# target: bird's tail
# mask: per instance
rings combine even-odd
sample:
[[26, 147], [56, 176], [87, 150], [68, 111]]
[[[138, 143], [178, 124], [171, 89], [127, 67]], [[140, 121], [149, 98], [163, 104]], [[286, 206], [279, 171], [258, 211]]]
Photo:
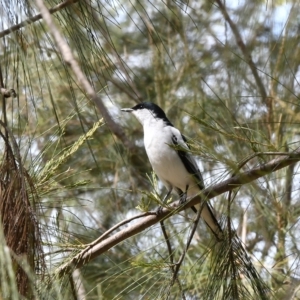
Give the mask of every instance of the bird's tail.
[[225, 238], [224, 237], [223, 231], [220, 225], [213, 212], [212, 208], [211, 208], [209, 203], [206, 201], [201, 200], [201, 203], [195, 206], [196, 210], [201, 210], [201, 218], [205, 221], [207, 225], [210, 229], [217, 239], [217, 240], [221, 241]]

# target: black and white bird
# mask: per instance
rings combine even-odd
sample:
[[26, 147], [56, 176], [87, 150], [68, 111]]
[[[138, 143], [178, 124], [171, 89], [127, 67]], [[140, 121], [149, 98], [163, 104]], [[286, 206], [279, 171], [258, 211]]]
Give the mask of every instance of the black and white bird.
[[[189, 152], [183, 149], [189, 150], [186, 139], [176, 127], [169, 121], [164, 112], [158, 105], [150, 102], [146, 102], [135, 105], [131, 108], [120, 109], [125, 112], [132, 112], [142, 125], [144, 132], [144, 146], [150, 162], [154, 171], [162, 182], [166, 187], [168, 192], [164, 199], [167, 199], [174, 190], [181, 198], [184, 201], [187, 197], [194, 196], [204, 189], [204, 184], [202, 176], [194, 158]], [[206, 223], [218, 240], [221, 240], [223, 235], [222, 230], [209, 204], [206, 200], [201, 207], [201, 217]], [[192, 210], [197, 211], [194, 206]]]

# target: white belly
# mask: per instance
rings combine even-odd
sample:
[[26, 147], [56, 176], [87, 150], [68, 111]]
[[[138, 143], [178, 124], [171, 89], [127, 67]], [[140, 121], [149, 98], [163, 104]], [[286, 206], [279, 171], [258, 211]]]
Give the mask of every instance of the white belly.
[[[188, 186], [188, 195], [193, 195], [200, 191], [192, 175], [188, 173], [176, 151], [176, 150], [168, 145], [172, 145], [171, 135], [167, 132], [166, 132], [169, 128], [165, 127], [154, 135], [147, 134], [145, 131], [145, 146], [147, 154], [153, 169], [159, 178], [164, 184], [168, 189], [175, 188], [179, 189], [184, 192], [186, 191], [186, 187]], [[170, 137], [170, 140], [166, 140], [165, 137]]]

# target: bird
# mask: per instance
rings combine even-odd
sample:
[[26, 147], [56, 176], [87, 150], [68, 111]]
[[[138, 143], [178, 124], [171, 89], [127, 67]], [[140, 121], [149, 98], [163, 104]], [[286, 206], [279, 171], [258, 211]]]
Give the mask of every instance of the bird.
[[[204, 181], [195, 159], [189, 152], [189, 147], [186, 139], [176, 127], [170, 122], [165, 113], [159, 106], [151, 102], [142, 102], [130, 108], [124, 108], [120, 111], [132, 113], [138, 120], [142, 124], [144, 133], [144, 146], [151, 165], [155, 173], [167, 189], [167, 193], [163, 200], [163, 203], [173, 191], [178, 194], [180, 198], [180, 203], [185, 202], [187, 197], [194, 196], [204, 189]], [[208, 201], [202, 202], [198, 209], [202, 208], [201, 217], [218, 240], [223, 240], [223, 234], [222, 229], [216, 218]], [[192, 207], [193, 211], [197, 212], [196, 208]]]

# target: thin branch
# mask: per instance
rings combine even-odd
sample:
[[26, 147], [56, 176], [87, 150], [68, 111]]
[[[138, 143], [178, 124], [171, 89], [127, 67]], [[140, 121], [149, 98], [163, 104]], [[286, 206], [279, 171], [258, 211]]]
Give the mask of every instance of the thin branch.
[[71, 273], [69, 276], [69, 281], [71, 292], [72, 298], [73, 300], [77, 300], [77, 294], [75, 284]]
[[257, 68], [248, 50], [236, 25], [232, 20], [229, 15], [225, 6], [222, 1], [223, 0], [215, 0], [218, 5], [226, 21], [229, 25], [235, 37], [236, 41], [236, 42], [242, 53], [246, 62], [248, 63], [254, 77], [263, 101], [267, 104], [267, 93], [265, 89], [264, 85], [258, 73]]
[[[2, 102], [2, 108], [3, 120], [6, 127], [7, 124], [7, 120], [6, 107], [6, 99], [5, 95], [2, 94], [2, 90], [1, 92], [2, 96], [1, 98]], [[0, 84], [1, 90], [4, 89], [4, 83], [2, 71], [2, 67], [0, 65]], [[6, 139], [8, 139], [8, 133], [5, 126], [5, 135]]]
[[[136, 96], [136, 102], [139, 102], [139, 99], [142, 99], [142, 95], [139, 92], [135, 84], [130, 76], [126, 67], [127, 67], [125, 62], [121, 57], [121, 56], [118, 52], [108, 32], [107, 28], [104, 28], [102, 26], [97, 14], [96, 15], [95, 11], [91, 5], [91, 3], [89, 0], [85, 0], [86, 5], [90, 7], [90, 12], [93, 20], [98, 26], [98, 28], [103, 36], [107, 42], [107, 45], [111, 48], [113, 56], [115, 57], [117, 61], [119, 66], [126, 77], [126, 81], [128, 85], [129, 85]], [[107, 26], [106, 25], [104, 21], [105, 27]]]
[[241, 234], [241, 238], [242, 244], [246, 245], [247, 228], [247, 210], [244, 210], [242, 219]]
[[[0, 38], [1, 38], [24, 27], [37, 21], [41, 19], [42, 19], [42, 13], [38, 14], [9, 28], [0, 32]], [[67, 0], [49, 9], [50, 14], [52, 14], [64, 8], [77, 2], [79, 1], [77, 0]]]
[[167, 233], [166, 230], [163, 220], [161, 221], [160, 222], [161, 228], [164, 236], [165, 242], [166, 242], [169, 255], [169, 256], [171, 267], [172, 268], [174, 262], [173, 253], [170, 241]]
[[172, 286], [177, 278], [178, 273], [182, 263], [184, 259], [189, 247], [194, 235], [198, 225], [205, 202], [203, 200], [203, 202], [200, 208], [197, 212], [196, 218], [195, 220], [188, 238], [186, 246], [174, 269], [173, 276], [172, 280], [171, 285]]
[[83, 282], [81, 273], [79, 269], [75, 269], [72, 274], [72, 278], [75, 289], [76, 297], [77, 300], [86, 300], [86, 295], [87, 295]]
[[247, 157], [241, 161], [238, 165], [236, 169], [238, 169], [231, 175], [234, 176], [235, 176], [240, 169], [252, 159], [255, 157], [260, 157], [264, 155], [271, 156], [284, 156], [289, 155], [289, 152], [276, 152], [272, 151], [274, 152], [256, 152]]
[[94, 241], [93, 242], [88, 244], [87, 246], [92, 247], [98, 243], [103, 240], [111, 233], [120, 227], [126, 224], [131, 222], [132, 221], [137, 219], [140, 218], [150, 215], [155, 215], [158, 213], [154, 212], [149, 211], [151, 212], [146, 212], [139, 215], [134, 216], [130, 218], [124, 220], [115, 225], [111, 228], [108, 230], [98, 238]]
[[[170, 241], [164, 224], [163, 219], [160, 223], [161, 227], [167, 247], [169, 255], [170, 263], [170, 268], [173, 274], [174, 281], [176, 278], [176, 281], [181, 292], [181, 296], [183, 300], [187, 299], [186, 298], [180, 282], [178, 278], [175, 274], [174, 260], [173, 253]], [[166, 299], [170, 296], [171, 290], [171, 286], [173, 285], [170, 285], [167, 295], [168, 295]]]
[[[265, 164], [243, 173], [239, 174], [220, 183], [207, 188], [194, 197], [189, 198], [186, 204], [182, 205], [177, 201], [173, 203], [169, 206], [178, 212], [194, 205], [202, 203], [203, 199], [208, 200], [219, 195], [251, 182], [268, 174], [272, 173], [285, 167], [297, 163], [300, 159], [300, 148], [297, 151], [293, 152], [286, 156], [282, 157], [278, 157]], [[56, 273], [59, 277], [71, 272], [75, 268], [79, 268], [86, 264], [93, 259], [104, 253], [121, 242], [141, 232], [164, 219], [171, 216], [169, 209], [163, 208], [161, 214], [146, 216], [131, 226], [124, 229], [118, 232], [86, 251], [84, 250], [75, 256], [58, 268], [57, 268]]]
[[36, 0], [36, 3], [41, 12], [41, 14], [50, 31], [53, 36], [59, 50], [66, 64], [70, 66], [73, 72], [76, 76], [79, 83], [86, 93], [89, 98], [93, 101], [100, 112], [109, 128], [122, 142], [126, 148], [130, 150], [135, 149], [135, 145], [128, 139], [120, 125], [113, 120], [104, 104], [102, 100], [96, 93], [92, 86], [81, 69], [79, 65], [75, 59], [71, 50], [69, 46], [65, 40], [60, 33], [53, 21], [51, 15], [49, 11], [42, 0]]
[[105, 76], [105, 74], [102, 74], [102, 75], [107, 82], [111, 82], [114, 86], [122, 92], [126, 94], [129, 98], [133, 100], [134, 102], [139, 103], [139, 97], [133, 94], [126, 88], [124, 84], [122, 86], [122, 82], [117, 80], [112, 77]]

